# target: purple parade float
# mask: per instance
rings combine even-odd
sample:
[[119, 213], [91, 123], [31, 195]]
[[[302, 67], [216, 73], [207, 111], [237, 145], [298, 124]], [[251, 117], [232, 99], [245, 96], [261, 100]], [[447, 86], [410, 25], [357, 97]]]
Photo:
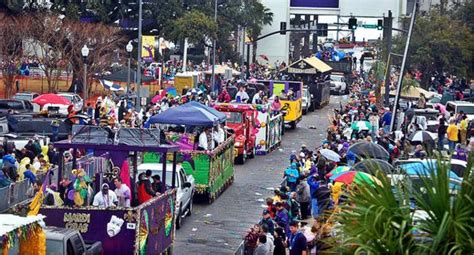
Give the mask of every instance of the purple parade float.
[[[45, 215], [45, 225], [79, 230], [85, 240], [102, 242], [104, 254], [171, 254], [174, 238], [174, 230], [176, 191], [175, 186], [177, 146], [160, 144], [160, 138], [159, 131], [143, 129], [127, 129], [123, 128], [116, 131], [92, 126], [74, 126], [72, 139], [58, 142], [54, 144], [60, 155], [58, 175], [58, 184], [63, 177], [67, 177], [65, 166], [64, 152], [73, 149], [72, 168], [80, 167], [75, 158], [77, 150], [86, 150], [95, 157], [106, 158], [111, 165], [122, 166], [122, 171], [127, 168], [130, 160], [132, 171], [127, 172], [133, 197], [137, 196], [134, 185], [137, 174], [137, 166], [141, 153], [152, 152], [164, 157], [172, 158], [172, 174], [171, 183], [163, 184], [161, 194], [139, 205], [132, 200], [132, 207], [127, 208], [121, 207], [100, 208], [87, 205], [78, 207], [54, 206], [43, 205], [40, 210], [40, 214]], [[97, 167], [92, 174], [93, 186], [98, 187], [108, 179], [110, 172], [106, 172], [104, 168]], [[167, 162], [163, 162], [162, 181], [167, 180]], [[126, 177], [123, 173], [115, 172], [115, 176]], [[114, 167], [115, 171], [120, 168]]]

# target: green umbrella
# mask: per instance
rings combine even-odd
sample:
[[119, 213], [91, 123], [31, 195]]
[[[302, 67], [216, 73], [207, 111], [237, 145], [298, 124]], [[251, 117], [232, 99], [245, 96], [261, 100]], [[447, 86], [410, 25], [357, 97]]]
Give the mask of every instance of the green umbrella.
[[353, 129], [355, 131], [359, 131], [368, 130], [366, 131], [372, 130], [372, 126], [369, 121], [356, 121], [351, 124], [351, 129]]

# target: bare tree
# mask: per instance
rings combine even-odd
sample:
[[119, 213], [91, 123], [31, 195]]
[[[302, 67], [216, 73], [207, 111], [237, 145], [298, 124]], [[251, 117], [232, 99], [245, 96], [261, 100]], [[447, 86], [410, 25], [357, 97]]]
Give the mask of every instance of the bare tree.
[[4, 85], [4, 96], [7, 98], [11, 97], [13, 90], [13, 88], [18, 70], [19, 61], [22, 53], [21, 48], [21, 33], [19, 30], [20, 24], [18, 19], [14, 17], [4, 16], [0, 18], [0, 54], [1, 60], [0, 65], [0, 69], [2, 73], [2, 78]]
[[63, 43], [66, 38], [67, 32], [63, 24], [62, 19], [54, 15], [36, 14], [30, 14], [21, 18], [22, 30], [24, 38], [24, 44], [28, 44], [29, 48], [29, 54], [35, 57], [39, 64], [40, 69], [44, 72], [48, 85], [48, 92], [53, 92], [57, 91], [59, 79], [62, 71], [66, 69], [68, 64], [64, 55], [64, 50]]
[[[118, 50], [123, 52], [126, 41], [120, 30], [118, 28], [98, 23], [81, 23], [76, 21], [64, 20], [64, 25], [67, 32], [63, 47], [65, 56], [72, 67], [73, 71], [73, 79], [80, 79], [84, 72], [84, 59], [81, 53], [81, 49], [85, 44], [90, 49], [90, 53], [87, 59], [87, 63], [88, 67], [87, 72], [87, 84], [89, 88], [92, 83], [93, 78], [96, 74], [100, 74], [105, 70], [109, 69], [115, 54]], [[92, 90], [88, 89], [89, 93]]]

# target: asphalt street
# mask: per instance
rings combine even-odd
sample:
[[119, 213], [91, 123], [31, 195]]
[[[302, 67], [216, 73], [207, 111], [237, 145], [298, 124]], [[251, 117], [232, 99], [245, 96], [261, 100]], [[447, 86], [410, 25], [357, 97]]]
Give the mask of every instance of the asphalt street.
[[298, 125], [296, 130], [289, 130], [285, 133], [281, 147], [265, 156], [259, 156], [246, 162], [245, 165], [235, 165], [235, 182], [212, 204], [195, 204], [192, 216], [184, 218], [182, 228], [176, 231], [176, 239], [174, 249], [174, 253], [178, 255], [193, 254], [233, 254], [242, 240], [243, 236], [250, 227], [259, 221], [264, 205], [265, 198], [273, 195], [272, 188], [277, 187], [282, 180], [282, 175], [289, 162], [289, 156], [292, 150], [299, 150], [301, 145], [306, 144], [311, 150], [319, 145], [325, 136], [328, 125], [328, 115], [334, 108], [338, 107], [340, 102], [344, 98], [332, 96], [329, 105], [320, 110], [308, 113]]

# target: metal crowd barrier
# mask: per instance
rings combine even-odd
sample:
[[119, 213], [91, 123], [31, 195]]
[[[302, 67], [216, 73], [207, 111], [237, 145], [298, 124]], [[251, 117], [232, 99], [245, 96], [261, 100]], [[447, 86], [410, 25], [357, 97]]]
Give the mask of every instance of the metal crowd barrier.
[[239, 245], [234, 254], [235, 255], [244, 255], [245, 251], [245, 241], [242, 241]]
[[[30, 180], [23, 180], [12, 184], [7, 187], [0, 188], [0, 213], [5, 211], [12, 207], [22, 203], [28, 202], [33, 196], [28, 197], [27, 193], [28, 189], [31, 185]], [[105, 158], [99, 157], [86, 156], [77, 161], [77, 166], [84, 168], [85, 172], [91, 177], [95, 175], [96, 172], [103, 172], [107, 165], [107, 161]], [[50, 181], [46, 183], [54, 184], [58, 184], [58, 168], [57, 166], [51, 170]], [[72, 177], [72, 162], [67, 162], [64, 167], [65, 171], [62, 176]], [[45, 181], [46, 173], [41, 173], [36, 176], [38, 180]]]

